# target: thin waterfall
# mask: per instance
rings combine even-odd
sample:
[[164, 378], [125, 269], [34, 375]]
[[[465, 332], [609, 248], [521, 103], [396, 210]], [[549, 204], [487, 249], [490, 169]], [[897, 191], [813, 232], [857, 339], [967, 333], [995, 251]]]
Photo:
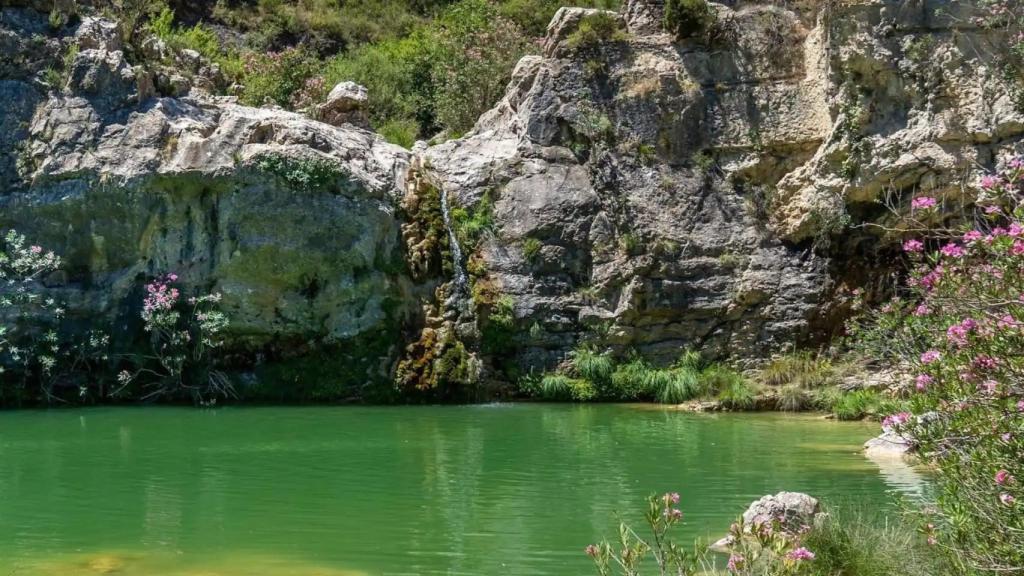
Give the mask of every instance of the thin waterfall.
[[467, 284], [467, 277], [463, 265], [461, 248], [451, 222], [447, 192], [442, 188], [440, 194], [440, 198], [443, 220], [449, 236], [451, 255], [452, 253], [456, 287], [459, 292], [464, 292]]

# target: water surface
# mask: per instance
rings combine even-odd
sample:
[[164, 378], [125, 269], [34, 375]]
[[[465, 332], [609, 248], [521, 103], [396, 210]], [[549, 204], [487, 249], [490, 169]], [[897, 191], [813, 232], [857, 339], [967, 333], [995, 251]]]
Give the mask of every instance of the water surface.
[[560, 576], [591, 573], [581, 548], [602, 535], [613, 535], [616, 511], [635, 517], [646, 494], [671, 490], [682, 493], [686, 537], [720, 535], [753, 498], [783, 490], [804, 491], [825, 499], [884, 505], [893, 489], [913, 489], [884, 475], [857, 451], [876, 426], [830, 422], [813, 416], [751, 415], [700, 415], [626, 406], [493, 405], [458, 407], [176, 409], [137, 408], [0, 413], [0, 574], [76, 574], [248, 576], [314, 575], [327, 576], [445, 574]]

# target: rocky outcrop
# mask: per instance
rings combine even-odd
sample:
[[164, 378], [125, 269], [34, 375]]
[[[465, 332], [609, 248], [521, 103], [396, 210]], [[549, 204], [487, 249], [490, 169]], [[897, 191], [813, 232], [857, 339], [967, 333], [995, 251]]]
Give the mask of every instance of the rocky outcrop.
[[[920, 191], [960, 200], [965, 180], [1020, 148], [1024, 125], [1015, 87], [1004, 81], [986, 48], [1000, 46], [1002, 31], [977, 25], [971, 3], [868, 1], [716, 3], [717, 27], [699, 40], [679, 41], [661, 31], [658, 1], [631, 0], [621, 14], [569, 8], [558, 11], [541, 52], [519, 61], [505, 95], [464, 138], [406, 152], [366, 130], [366, 91], [351, 83], [339, 85], [310, 118], [273, 108], [251, 108], [204, 93], [224, 79], [196, 53], [172, 53], [155, 38], [141, 47], [162, 64], [154, 70], [129, 63], [109, 22], [87, 17], [68, 30], [51, 30], [43, 12], [3, 7], [0, 29], [0, 228], [14, 227], [66, 256], [67, 273], [51, 285], [71, 302], [74, 319], [108, 322], [129, 339], [140, 279], [173, 269], [192, 288], [223, 291], [233, 332], [232, 345], [243, 370], [301, 357], [330, 358], [313, 364], [325, 377], [391, 383], [401, 362], [405, 376], [438, 372], [414, 356], [435, 354], [460, 379], [503, 363], [519, 373], [552, 368], [583, 340], [668, 363], [689, 346], [711, 356], [756, 359], [785, 346], [828, 338], [846, 312], [845, 293], [877, 285], [892, 261], [890, 233], [858, 223], [888, 223], [887, 212]], [[466, 261], [452, 263], [451, 231], [437, 228], [441, 194], [459, 215], [489, 210], [487, 231], [461, 240]], [[60, 81], [45, 69], [74, 43], [80, 47]], [[470, 275], [468, 291], [441, 285], [461, 268]], [[600, 17], [605, 39], [578, 34], [584, 22]], [[293, 372], [273, 372], [266, 379], [297, 380]], [[405, 186], [411, 164], [419, 171], [411, 188]]]
[[[241, 391], [297, 399], [344, 397], [372, 382], [389, 389], [393, 366], [401, 348], [401, 327], [406, 318], [419, 313], [404, 262], [398, 205], [410, 154], [373, 133], [349, 125], [336, 127], [285, 111], [238, 106], [231, 98], [158, 98], [140, 88], [145, 77], [124, 61], [123, 53], [98, 47], [77, 52], [63, 90], [38, 84], [29, 77], [5, 76], [0, 82], [5, 104], [0, 110], [6, 158], [0, 169], [0, 229], [14, 228], [64, 256], [66, 275], [51, 280], [54, 291], [68, 301], [71, 320], [109, 329], [115, 338], [128, 339], [139, 334], [137, 309], [144, 280], [165, 272], [176, 272], [188, 290], [219, 291], [231, 323], [231, 353], [244, 371], [266, 372], [271, 385], [295, 386], [291, 392]], [[311, 366], [332, 388], [305, 391], [287, 360], [323, 356]], [[263, 387], [258, 378], [245, 381]]]
[[626, 30], [597, 43], [583, 44], [572, 34], [595, 10], [561, 9], [551, 24], [543, 55], [525, 57], [517, 66], [505, 98], [464, 138], [432, 147], [425, 153], [439, 186], [469, 210], [485, 197], [494, 202], [495, 232], [476, 247], [482, 279], [515, 301], [520, 365], [532, 368], [554, 366], [583, 339], [669, 362], [686, 346], [717, 356], [761, 357], [783, 345], [827, 338], [845, 312], [844, 294], [864, 286], [870, 291], [892, 261], [892, 240], [876, 229], [857, 226], [864, 221], [886, 222], [885, 200], [897, 208], [912, 194], [925, 192], [959, 198], [964, 180], [1020, 147], [1024, 117], [1014, 105], [1014, 87], [1000, 79], [985, 46], [998, 48], [1001, 31], [977, 27], [964, 3], [951, 13], [946, 2], [730, 2], [716, 6], [719, 21], [710, 42], [677, 41], [655, 25], [661, 18], [659, 2], [634, 0], [624, 9]]

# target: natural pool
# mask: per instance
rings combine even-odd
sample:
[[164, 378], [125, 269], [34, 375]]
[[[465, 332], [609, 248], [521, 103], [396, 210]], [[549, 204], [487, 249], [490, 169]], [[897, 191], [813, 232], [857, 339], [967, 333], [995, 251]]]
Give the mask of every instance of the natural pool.
[[680, 491], [688, 536], [720, 535], [753, 498], [785, 489], [807, 492], [827, 500], [885, 505], [890, 491], [914, 491], [914, 480], [882, 470], [857, 452], [877, 425], [828, 422], [817, 417], [769, 414], [701, 415], [624, 405], [504, 405], [452, 407], [313, 408], [231, 408], [214, 410], [141, 408], [9, 412], [0, 414], [0, 573], [24, 575], [151, 575], [312, 576], [445, 574], [560, 576], [592, 573], [581, 548], [601, 535], [613, 535], [616, 511], [634, 516], [647, 493]]

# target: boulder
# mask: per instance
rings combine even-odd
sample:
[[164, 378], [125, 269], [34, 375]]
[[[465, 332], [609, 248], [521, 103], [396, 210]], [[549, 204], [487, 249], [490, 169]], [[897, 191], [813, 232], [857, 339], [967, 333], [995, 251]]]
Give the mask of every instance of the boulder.
[[[767, 495], [752, 503], [742, 515], [744, 533], [750, 533], [753, 527], [763, 524], [772, 525], [778, 522], [780, 530], [796, 533], [808, 526], [814, 526], [822, 514], [818, 500], [804, 493], [796, 492], [780, 492], [774, 495]], [[728, 535], [712, 544], [710, 548], [715, 551], [726, 552], [736, 543], [734, 535]]]
[[884, 458], [901, 458], [913, 450], [913, 445], [910, 441], [893, 431], [886, 431], [880, 435], [865, 442], [864, 447], [865, 455], [872, 459]]
[[321, 121], [336, 126], [347, 124], [363, 128], [369, 128], [369, 119], [367, 110], [368, 96], [366, 88], [351, 81], [345, 81], [336, 85], [330, 92], [325, 101], [317, 107], [316, 116]]

